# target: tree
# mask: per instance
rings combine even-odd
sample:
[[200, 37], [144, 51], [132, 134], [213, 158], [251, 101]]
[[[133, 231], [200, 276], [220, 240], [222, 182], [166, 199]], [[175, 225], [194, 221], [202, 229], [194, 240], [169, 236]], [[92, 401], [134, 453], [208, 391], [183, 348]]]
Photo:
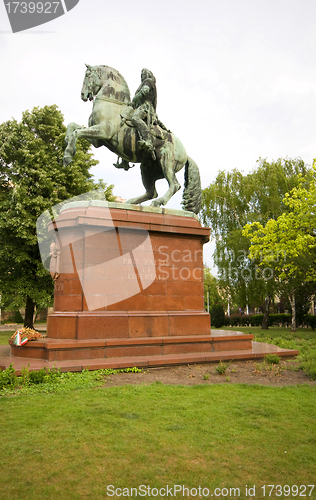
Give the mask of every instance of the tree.
[[219, 283], [230, 295], [233, 301], [245, 307], [247, 303], [251, 307], [260, 305], [264, 311], [263, 328], [267, 328], [270, 302], [276, 290], [278, 284], [273, 278], [270, 267], [259, 266], [260, 259], [249, 257], [250, 240], [243, 232], [243, 228], [247, 223], [258, 222], [264, 224], [270, 219], [275, 219], [285, 211], [289, 210], [283, 200], [285, 194], [297, 186], [301, 177], [308, 182], [309, 170], [301, 159], [290, 159], [286, 158], [270, 163], [263, 159], [259, 159], [256, 167], [250, 174], [244, 175], [236, 169], [230, 172], [220, 171], [215, 180], [209, 187], [203, 190], [202, 207], [202, 218], [204, 223], [210, 226], [212, 235], [216, 240], [216, 247], [214, 255], [214, 260], [219, 270]]
[[209, 268], [206, 265], [204, 268], [204, 287], [205, 309], [211, 310], [212, 307], [219, 304], [224, 305], [224, 300], [220, 294], [219, 289], [218, 280], [212, 274]]
[[287, 295], [291, 305], [292, 315], [292, 331], [296, 330], [296, 302], [295, 293], [305, 282], [316, 281], [316, 216], [315, 212], [316, 202], [316, 164], [314, 160], [313, 175], [308, 190], [303, 184], [303, 179], [300, 179], [299, 185], [286, 194], [283, 201], [290, 211], [282, 213], [276, 220], [272, 219], [268, 220], [265, 225], [255, 222], [246, 225], [243, 234], [251, 240], [250, 257], [256, 258], [260, 255], [260, 266], [268, 265], [272, 266], [277, 276], [280, 290]]
[[[315, 295], [316, 291], [316, 281], [306, 281], [301, 283], [295, 291], [295, 302], [296, 322], [296, 326], [304, 324], [305, 316], [309, 311], [312, 304], [312, 300]], [[291, 311], [291, 305], [287, 295], [281, 295], [279, 304], [282, 308], [282, 313], [286, 309]]]
[[53, 105], [24, 112], [20, 123], [13, 119], [0, 125], [0, 287], [2, 304], [7, 308], [15, 310], [23, 305], [26, 309], [25, 326], [33, 326], [33, 318], [34, 308], [42, 308], [52, 303], [53, 284], [50, 274], [42, 267], [36, 235], [36, 220], [46, 210], [66, 199], [86, 192], [98, 187], [103, 187], [107, 198], [111, 197], [113, 185], [107, 187], [103, 184], [95, 184], [89, 171], [90, 167], [98, 163], [89, 151], [90, 145], [86, 140], [80, 140], [77, 144], [77, 153], [70, 167], [63, 168], [62, 164], [66, 128], [63, 124], [63, 117], [57, 106]]

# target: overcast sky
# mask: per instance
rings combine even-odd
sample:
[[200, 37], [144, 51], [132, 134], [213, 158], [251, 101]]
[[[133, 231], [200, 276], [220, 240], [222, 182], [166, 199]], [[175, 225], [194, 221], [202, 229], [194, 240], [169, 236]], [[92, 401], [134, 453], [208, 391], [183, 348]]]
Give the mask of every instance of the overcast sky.
[[[86, 125], [92, 106], [91, 102], [85, 103], [79, 98], [85, 71], [84, 64], [112, 66], [124, 76], [133, 95], [140, 82], [140, 74], [143, 67], [151, 69], [157, 79], [158, 101], [157, 111], [159, 117], [179, 138], [200, 169], [203, 188], [215, 179], [218, 170], [237, 168], [247, 173], [254, 168], [259, 157], [270, 160], [282, 157], [300, 157], [309, 164], [316, 155], [316, 32], [315, 28], [316, 0], [162, 0], [158, 2], [121, 0], [117, 2], [102, 0], [80, 0], [77, 6], [61, 17], [39, 27], [20, 33], [12, 34], [4, 5], [0, 2], [0, 56], [1, 68], [0, 93], [0, 123], [13, 117], [20, 121], [23, 110], [56, 103], [64, 115], [66, 125], [71, 121]], [[138, 166], [128, 172], [113, 167], [116, 156], [103, 148], [93, 150], [100, 163], [93, 171], [95, 177], [115, 186], [114, 193], [125, 198], [142, 194], [143, 190]], [[182, 189], [167, 206], [180, 209]], [[158, 191], [161, 196], [167, 189], [166, 181], [158, 181]], [[183, 170], [177, 176], [183, 185]]]

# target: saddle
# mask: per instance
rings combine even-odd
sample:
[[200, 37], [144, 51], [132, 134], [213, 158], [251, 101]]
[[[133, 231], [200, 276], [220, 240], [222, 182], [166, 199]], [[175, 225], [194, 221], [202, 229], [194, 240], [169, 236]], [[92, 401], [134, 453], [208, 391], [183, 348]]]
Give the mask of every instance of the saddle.
[[[168, 132], [171, 132], [165, 128], [158, 118], [156, 112], [152, 118], [152, 123], [147, 125], [149, 129], [152, 136], [158, 139], [163, 140], [167, 139]], [[121, 118], [121, 126], [125, 124], [133, 129], [132, 118], [135, 109], [131, 106], [127, 106], [123, 108], [120, 114]]]

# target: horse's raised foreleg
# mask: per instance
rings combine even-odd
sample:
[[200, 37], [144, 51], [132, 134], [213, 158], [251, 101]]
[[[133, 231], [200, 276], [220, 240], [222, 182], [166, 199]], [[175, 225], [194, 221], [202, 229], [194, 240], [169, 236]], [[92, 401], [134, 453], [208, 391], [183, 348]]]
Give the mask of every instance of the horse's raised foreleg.
[[67, 145], [64, 156], [64, 166], [66, 166], [72, 161], [72, 157], [75, 153], [75, 145], [77, 140], [81, 137], [86, 139], [93, 144], [95, 140], [109, 140], [113, 134], [112, 130], [108, 130], [107, 123], [95, 125], [90, 127], [85, 127], [79, 126], [75, 123], [71, 123], [67, 128], [66, 139], [66, 143]]
[[73, 122], [71, 122], [67, 127], [66, 135], [65, 137], [66, 147], [64, 155], [63, 162], [64, 166], [66, 166], [71, 163], [73, 155], [75, 154], [76, 150], [75, 143], [76, 145], [76, 137], [74, 133], [76, 130], [82, 128], [81, 126]]
[[130, 199], [125, 203], [132, 204], [139, 204], [157, 197], [158, 195], [155, 187], [155, 183], [157, 179], [152, 173], [150, 170], [150, 166], [141, 163], [141, 172], [143, 184], [146, 190], [145, 194], [135, 198]]
[[151, 206], [158, 207], [162, 205], [166, 205], [171, 198], [181, 187], [176, 177], [175, 173], [178, 169], [177, 168], [177, 162], [173, 159], [168, 158], [168, 159], [161, 159], [161, 165], [164, 176], [169, 184], [169, 188], [165, 195], [155, 200], [151, 203]]

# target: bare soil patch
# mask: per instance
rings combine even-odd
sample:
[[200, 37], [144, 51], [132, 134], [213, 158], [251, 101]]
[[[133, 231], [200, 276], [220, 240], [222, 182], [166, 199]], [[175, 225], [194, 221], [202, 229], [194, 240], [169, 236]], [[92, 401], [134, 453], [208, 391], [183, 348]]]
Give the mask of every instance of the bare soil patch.
[[233, 361], [222, 375], [218, 374], [216, 368], [219, 363], [199, 364], [185, 365], [177, 366], [145, 369], [142, 373], [120, 373], [107, 376], [106, 386], [119, 386], [128, 384], [137, 385], [147, 385], [156, 382], [160, 382], [164, 384], [199, 385], [205, 385], [221, 383], [234, 384], [238, 383], [249, 384], [258, 384], [272, 386], [282, 386], [302, 384], [316, 385], [316, 381], [312, 381], [301, 369], [298, 369], [298, 362], [293, 360], [281, 360], [279, 364], [271, 366], [265, 363], [261, 360], [250, 360], [246, 361]]

